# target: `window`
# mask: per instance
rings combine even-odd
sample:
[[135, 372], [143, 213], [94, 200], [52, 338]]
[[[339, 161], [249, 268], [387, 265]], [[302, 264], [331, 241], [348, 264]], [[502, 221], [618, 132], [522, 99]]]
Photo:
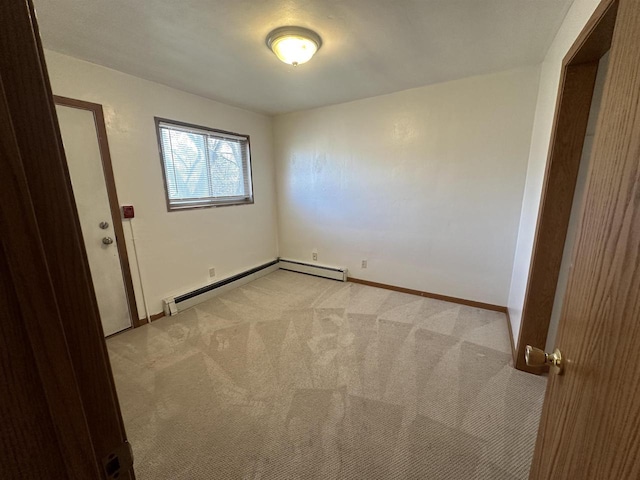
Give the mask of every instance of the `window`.
[[159, 147], [164, 175], [168, 210], [203, 207], [244, 204], [253, 203], [253, 198], [250, 159], [250, 144], [248, 135], [243, 135], [156, 118]]

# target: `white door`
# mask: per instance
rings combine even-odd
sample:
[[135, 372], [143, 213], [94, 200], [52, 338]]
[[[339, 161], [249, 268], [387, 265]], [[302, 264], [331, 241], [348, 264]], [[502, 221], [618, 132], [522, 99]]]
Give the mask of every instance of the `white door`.
[[110, 335], [131, 326], [130, 315], [113, 225], [93, 112], [77, 108], [57, 105], [56, 108], [77, 208], [105, 336]]

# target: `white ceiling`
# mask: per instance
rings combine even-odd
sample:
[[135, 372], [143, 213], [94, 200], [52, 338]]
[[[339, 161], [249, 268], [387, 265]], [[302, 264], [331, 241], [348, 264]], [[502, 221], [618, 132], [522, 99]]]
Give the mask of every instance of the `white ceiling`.
[[[35, 0], [44, 47], [206, 97], [260, 112], [275, 114], [348, 101], [454, 79], [537, 63], [542, 59], [573, 0]], [[271, 29], [285, 25], [300, 25], [317, 31], [323, 39], [323, 46], [309, 63], [294, 68], [282, 63], [265, 47], [265, 37]]]

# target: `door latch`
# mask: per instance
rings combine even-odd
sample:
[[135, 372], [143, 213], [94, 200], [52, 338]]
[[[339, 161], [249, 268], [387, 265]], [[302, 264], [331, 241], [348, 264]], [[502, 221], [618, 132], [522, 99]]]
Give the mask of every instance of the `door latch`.
[[106, 478], [109, 480], [115, 480], [119, 478], [123, 472], [127, 472], [132, 468], [134, 459], [133, 456], [133, 452], [129, 441], [125, 441], [105, 457], [103, 459], [103, 466]]

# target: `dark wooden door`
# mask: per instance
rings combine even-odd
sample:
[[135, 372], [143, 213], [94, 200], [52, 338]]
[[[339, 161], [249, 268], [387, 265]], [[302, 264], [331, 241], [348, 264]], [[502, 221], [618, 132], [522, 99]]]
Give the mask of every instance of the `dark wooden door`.
[[610, 62], [594, 145], [583, 214], [556, 344], [563, 354], [565, 369], [563, 376], [550, 374], [530, 479], [640, 479], [640, 122], [640, 0], [620, 0], [611, 47]]
[[91, 439], [81, 398], [77, 386], [51, 282], [46, 270], [46, 263], [27, 190], [19, 151], [13, 135], [12, 125], [0, 79], [0, 162], [4, 179], [0, 195], [0, 331], [0, 470], [5, 478], [18, 479], [46, 478], [53, 473], [60, 478], [99, 478], [97, 464], [91, 445]]
[[109, 461], [110, 454], [116, 451], [122, 462], [117, 479], [133, 479], [133, 470], [129, 468], [126, 439], [76, 211], [33, 7], [30, 0], [0, 1], [0, 171], [2, 175], [0, 198], [0, 470], [2, 479], [32, 479], [54, 478], [91, 479], [116, 478], [117, 462]]

